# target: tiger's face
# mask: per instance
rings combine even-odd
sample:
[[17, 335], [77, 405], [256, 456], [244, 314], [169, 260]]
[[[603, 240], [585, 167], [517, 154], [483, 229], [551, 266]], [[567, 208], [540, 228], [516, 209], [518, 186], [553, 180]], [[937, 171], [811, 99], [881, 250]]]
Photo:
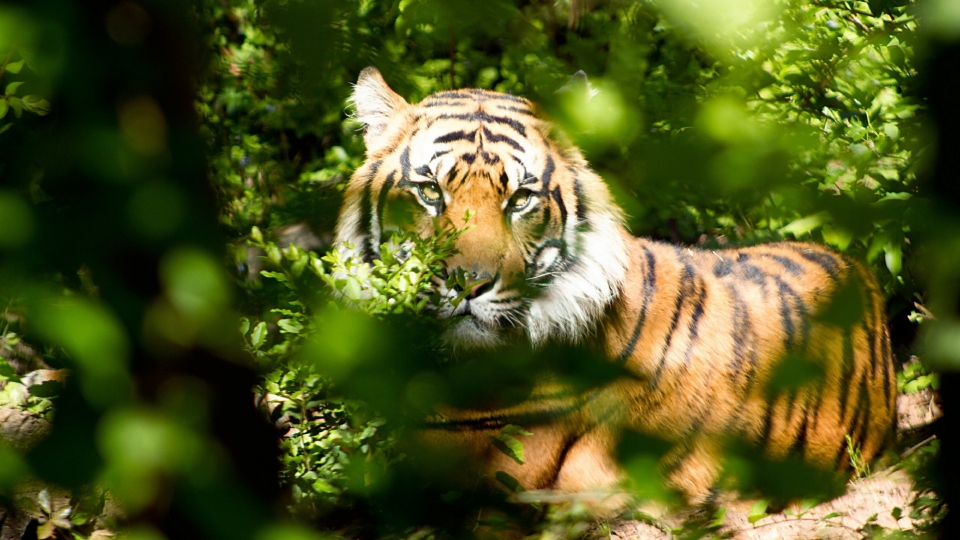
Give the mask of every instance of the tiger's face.
[[[350, 243], [361, 258], [372, 260], [392, 230], [411, 229], [422, 235], [432, 234], [435, 221], [466, 230], [457, 240], [458, 254], [445, 261], [448, 272], [460, 267], [474, 280], [482, 280], [455, 309], [449, 304], [441, 310], [440, 317], [466, 316], [445, 337], [457, 347], [497, 346], [509, 333], [525, 331], [536, 345], [553, 336], [574, 342], [587, 333], [618, 292], [624, 278], [627, 256], [621, 215], [600, 178], [588, 168], [579, 153], [552, 140], [550, 125], [537, 117], [528, 101], [515, 96], [481, 90], [462, 90], [437, 93], [413, 106], [394, 93], [375, 69], [369, 67], [361, 74], [352, 99], [364, 124], [368, 158], [351, 179], [337, 228], [337, 241]], [[439, 283], [440, 293], [452, 297], [460, 293]]]

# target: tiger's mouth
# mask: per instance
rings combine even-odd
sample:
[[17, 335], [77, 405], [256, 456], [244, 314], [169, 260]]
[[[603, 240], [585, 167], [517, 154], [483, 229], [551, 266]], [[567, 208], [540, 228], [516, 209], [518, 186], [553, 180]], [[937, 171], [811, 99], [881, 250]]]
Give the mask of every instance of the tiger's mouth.
[[502, 329], [488, 325], [471, 314], [453, 324], [444, 332], [442, 339], [455, 348], [470, 349], [483, 349], [492, 348], [502, 345], [504, 342]]
[[[524, 303], [517, 297], [505, 299], [500, 298], [503, 291], [498, 291], [499, 287], [493, 287], [493, 289], [477, 297], [464, 299], [455, 307], [450, 304], [441, 307], [437, 315], [442, 319], [456, 319], [443, 334], [443, 339], [456, 348], [470, 349], [475, 348], [490, 348], [502, 345], [505, 341], [507, 336], [519, 330], [522, 324]], [[450, 298], [456, 297], [457, 291], [444, 291], [444, 295]]]

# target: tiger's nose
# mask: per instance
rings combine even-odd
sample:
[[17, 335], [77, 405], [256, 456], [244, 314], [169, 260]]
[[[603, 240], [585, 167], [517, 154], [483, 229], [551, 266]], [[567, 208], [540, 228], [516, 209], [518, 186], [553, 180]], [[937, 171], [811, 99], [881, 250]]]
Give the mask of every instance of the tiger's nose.
[[472, 300], [492, 290], [499, 278], [499, 272], [496, 276], [492, 276], [486, 272], [476, 277], [477, 281], [471, 288], [467, 299]]

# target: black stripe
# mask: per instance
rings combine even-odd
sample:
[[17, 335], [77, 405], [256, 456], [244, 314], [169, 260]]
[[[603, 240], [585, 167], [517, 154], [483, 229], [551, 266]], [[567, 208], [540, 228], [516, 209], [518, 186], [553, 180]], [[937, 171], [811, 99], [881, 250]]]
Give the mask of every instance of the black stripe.
[[733, 300], [734, 307], [733, 320], [733, 336], [734, 344], [733, 359], [730, 365], [731, 378], [735, 380], [740, 372], [745, 354], [744, 353], [744, 343], [747, 338], [748, 326], [746, 307], [738, 291], [732, 283], [727, 283], [726, 286], [728, 292]]
[[714, 266], [713, 271], [714, 275], [720, 278], [724, 277], [728, 275], [732, 272], [733, 266], [732, 262], [725, 258], [721, 258]]
[[354, 246], [361, 250], [361, 257], [365, 262], [369, 262], [373, 259], [374, 253], [370, 245], [372, 232], [371, 228], [372, 211], [370, 197], [372, 184], [384, 160], [378, 160], [371, 163], [369, 172], [364, 179], [364, 185], [361, 202], [360, 215], [360, 219], [361, 227], [366, 229], [361, 231], [364, 233], [364, 246]]
[[791, 349], [796, 338], [796, 334], [792, 311], [789, 303], [787, 290], [791, 288], [777, 277], [776, 282], [779, 288], [780, 298], [780, 312], [785, 334], [784, 342], [787, 349]]
[[459, 176], [460, 180], [456, 187], [458, 189], [464, 185], [469, 177], [469, 167], [465, 168], [462, 172], [459, 164], [455, 164], [451, 169], [450, 173], [448, 176], [448, 184], [451, 189], [455, 189], [454, 182]]
[[797, 251], [800, 256], [822, 267], [831, 277], [836, 278], [839, 270], [840, 264], [835, 256], [827, 252], [819, 251], [812, 251], [809, 247], [805, 247], [801, 245], [789, 245], [791, 249]]
[[451, 106], [451, 107], [471, 105], [472, 100], [470, 101], [451, 99], [438, 99], [434, 96], [427, 101], [421, 102], [419, 106], [426, 107], [426, 108]]
[[468, 121], [487, 122], [495, 124], [508, 126], [517, 132], [521, 136], [526, 136], [526, 130], [524, 125], [515, 119], [504, 116], [493, 116], [481, 110], [473, 113], [452, 114], [448, 113], [439, 115], [437, 119], [452, 119]]
[[[805, 345], [808, 339], [810, 327], [810, 322], [807, 316], [807, 308], [803, 301], [790, 286], [778, 277], [773, 278], [777, 284], [781, 302], [781, 314], [787, 335], [785, 341], [786, 346], [789, 348], [791, 344], [795, 347], [799, 347]], [[797, 338], [788, 297], [792, 299], [794, 304], [794, 308], [798, 313], [798, 317], [801, 322], [801, 332], [798, 340]]]
[[765, 415], [764, 426], [763, 431], [761, 437], [761, 441], [765, 442], [769, 442], [771, 435], [772, 426], [774, 409], [776, 404], [776, 400], [771, 400], [768, 404], [767, 410]]
[[579, 399], [575, 403], [546, 410], [514, 414], [493, 414], [484, 417], [460, 420], [448, 420], [424, 421], [420, 426], [424, 429], [434, 429], [448, 431], [476, 431], [501, 428], [508, 424], [531, 426], [549, 423], [568, 416], [579, 411], [600, 395], [599, 391], [594, 391]]
[[486, 164], [494, 165], [500, 162], [500, 157], [496, 154], [488, 152], [481, 150], [480, 154]]
[[851, 379], [855, 370], [855, 363], [852, 334], [853, 328], [844, 330], [840, 384], [838, 397], [840, 401], [840, 405], [839, 420], [842, 425], [846, 425], [845, 417], [849, 401], [848, 395]]
[[415, 172], [419, 175], [428, 177], [432, 175], [430, 168], [426, 165], [422, 165], [415, 168], [414, 171]]
[[561, 228], [559, 236], [565, 240], [565, 232], [568, 214], [564, 201], [563, 201], [559, 185], [551, 193], [551, 194], [557, 205], [559, 207], [561, 223]]
[[697, 299], [695, 300], [689, 328], [689, 340], [684, 359], [685, 367], [689, 367], [690, 358], [692, 357], [693, 348], [698, 337], [698, 329], [700, 320], [704, 312], [704, 305], [707, 294], [706, 286], [703, 279], [699, 279], [700, 289]]
[[522, 145], [508, 136], [491, 132], [486, 126], [482, 126], [482, 131], [484, 139], [487, 142], [493, 143], [502, 142], [517, 150], [522, 152], [524, 149]]
[[508, 188], [509, 182], [509, 178], [506, 172], [507, 171], [502, 171], [500, 175], [500, 182], [504, 192]]
[[451, 150], [449, 149], [443, 149], [445, 150], [440, 150], [436, 152], [435, 153], [428, 161], [428, 163], [432, 164], [435, 160], [444, 155], [448, 154]]
[[587, 222], [586, 211], [586, 199], [583, 193], [581, 184], [578, 176], [574, 176], [574, 191], [576, 206], [576, 215], [578, 220], [578, 224]]
[[[866, 432], [870, 423], [869, 418], [871, 410], [870, 397], [867, 387], [862, 389], [860, 408], [862, 419], [859, 430], [853, 440], [855, 445], [861, 450], [866, 438]], [[866, 399], [863, 399], [864, 395]]]
[[[807, 421], [816, 429], [816, 427], [819, 421], [819, 414], [822, 409], [822, 404], [825, 391], [823, 380], [820, 383], [814, 386], [807, 386], [815, 392], [814, 403], [812, 407], [807, 407], [805, 413], [804, 429], [806, 429]], [[805, 440], [803, 444], [807, 444]]]
[[401, 173], [401, 179], [400, 184], [401, 186], [408, 185], [410, 181], [411, 162], [410, 161], [410, 148], [408, 145], [400, 155]]
[[881, 343], [882, 357], [879, 363], [882, 367], [883, 373], [884, 398], [888, 407], [895, 403], [894, 388], [892, 380], [893, 363], [892, 356], [890, 352], [890, 342], [885, 329], [881, 329], [880, 335]]
[[491, 96], [489, 99], [493, 101], [507, 101], [515, 103], [520, 103], [526, 105], [530, 102], [523, 98], [522, 98], [508, 94], [498, 93], [484, 92]]
[[386, 179], [378, 195], [378, 203], [376, 208], [377, 224], [379, 229], [380, 237], [379, 242], [383, 243], [383, 232], [382, 223], [384, 208], [389, 190], [392, 189], [395, 179], [396, 171], [392, 171]]
[[876, 326], [878, 322], [883, 323], [872, 316], [876, 313], [873, 299], [871, 297], [869, 309], [865, 306], [864, 313], [864, 326], [868, 344], [869, 355], [868, 359], [869, 365], [874, 371], [879, 363], [877, 357], [877, 350], [876, 344], [878, 336], [876, 330]]
[[439, 100], [461, 99], [468, 100], [479, 103], [505, 101], [505, 102], [518, 103], [525, 105], [529, 104], [528, 100], [512, 95], [480, 89], [473, 89], [471, 90], [466, 90], [446, 91], [437, 93], [429, 97], [420, 104], [422, 105]]
[[468, 164], [473, 164], [478, 154], [474, 153], [465, 153], [460, 156], [460, 160], [465, 162]]
[[371, 163], [370, 167], [370, 171], [364, 179], [364, 182], [368, 184], [373, 181], [379, 169], [383, 162], [382, 158], [381, 160], [377, 160]]
[[361, 256], [364, 262], [370, 263], [374, 256], [374, 252], [371, 244], [372, 240], [372, 212], [370, 199], [372, 182], [368, 182], [364, 185], [361, 203], [360, 214], [361, 226], [365, 228], [364, 241], [364, 246], [354, 246], [361, 249]]
[[793, 443], [790, 447], [788, 453], [794, 453], [803, 456], [807, 441], [807, 433], [809, 416], [805, 411], [803, 420], [795, 437]]
[[766, 284], [767, 275], [759, 268], [751, 264], [740, 264], [739, 269], [741, 276], [747, 280], [762, 286]]
[[674, 310], [674, 314], [666, 338], [664, 346], [661, 351], [660, 358], [651, 382], [651, 386], [655, 386], [658, 381], [666, 362], [666, 355], [677, 327], [678, 322], [687, 294], [691, 293], [693, 274], [692, 268], [689, 264], [685, 264], [683, 274], [681, 278], [681, 286], [678, 292]]
[[541, 175], [542, 187], [543, 190], [546, 191], [550, 189], [550, 184], [555, 167], [554, 161], [552, 157], [548, 155], [543, 174]]
[[432, 142], [436, 144], [448, 143], [458, 141], [468, 141], [472, 142], [476, 141], [477, 129], [470, 132], [466, 132], [462, 130], [452, 131], [439, 137]]
[[520, 107], [508, 105], [496, 105], [497, 108], [501, 110], [506, 111], [514, 112], [530, 116], [536, 118], [535, 113], [527, 107]]
[[426, 100], [432, 102], [437, 99], [460, 99], [469, 100], [473, 101], [476, 100], [476, 95], [469, 93], [457, 91], [443, 91], [435, 94]]
[[655, 291], [656, 270], [654, 257], [651, 251], [645, 246], [642, 246], [646, 256], [646, 267], [644, 275], [643, 298], [640, 311], [637, 322], [624, 350], [618, 356], [617, 361], [622, 364], [632, 355], [637, 343], [647, 315], [648, 304]]
[[861, 379], [857, 381], [856, 387], [858, 392], [857, 397], [857, 404], [851, 416], [851, 423], [847, 424], [844, 430], [846, 434], [849, 434], [854, 445], [858, 445], [860, 442], [859, 438], [863, 430], [863, 426], [866, 422], [866, 415], [868, 412], [865, 407], [865, 400], [864, 389], [865, 391], [866, 370], [861, 375]]
[[770, 257], [781, 264], [788, 272], [794, 276], [799, 276], [804, 273], [802, 267], [795, 262], [786, 257], [778, 255], [774, 255]]
[[554, 469], [555, 470], [550, 481], [546, 485], [555, 489], [557, 488], [556, 483], [558, 479], [565, 460], [569, 452], [577, 441], [580, 440], [576, 437], [569, 437], [564, 442], [558, 455]]

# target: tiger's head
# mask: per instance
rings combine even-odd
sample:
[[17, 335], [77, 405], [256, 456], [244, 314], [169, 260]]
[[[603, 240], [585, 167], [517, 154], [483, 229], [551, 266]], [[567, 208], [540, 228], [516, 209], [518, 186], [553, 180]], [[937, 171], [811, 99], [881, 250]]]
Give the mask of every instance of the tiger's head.
[[[475, 89], [440, 92], [412, 105], [390, 89], [378, 71], [369, 67], [361, 73], [352, 98], [359, 120], [364, 124], [367, 159], [349, 181], [337, 228], [337, 241], [353, 247], [356, 256], [368, 261], [379, 256], [379, 246], [398, 228], [412, 229], [422, 235], [433, 234], [435, 219], [460, 229], [470, 215], [467, 230], [455, 241], [459, 253], [446, 261], [448, 271], [461, 268], [475, 279], [488, 281], [472, 289], [464, 302], [441, 309], [440, 317], [467, 316], [448, 331], [447, 340], [460, 347], [487, 347], [499, 344], [508, 334], [525, 330], [534, 345], [550, 339], [577, 341], [590, 332], [608, 304], [616, 297], [625, 278], [628, 255], [621, 210], [615, 205], [605, 184], [588, 166], [578, 150], [551, 137], [553, 126], [537, 117], [529, 101], [513, 95]], [[448, 297], [457, 295], [441, 282], [439, 291]]]

